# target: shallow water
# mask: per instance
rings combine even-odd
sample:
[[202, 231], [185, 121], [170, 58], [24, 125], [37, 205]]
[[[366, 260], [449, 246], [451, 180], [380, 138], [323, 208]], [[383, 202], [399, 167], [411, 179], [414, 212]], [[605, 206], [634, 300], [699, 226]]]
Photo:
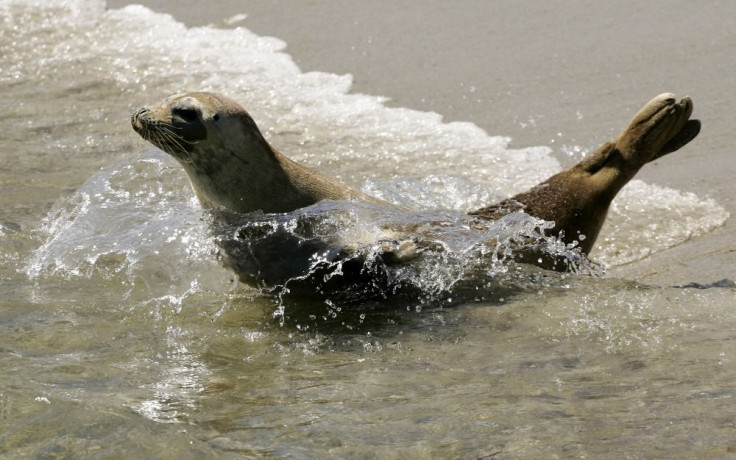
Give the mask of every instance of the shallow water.
[[[2, 120], [0, 254], [0, 455], [10, 458], [195, 458], [289, 457], [492, 458], [630, 458], [724, 456], [735, 451], [732, 399], [735, 394], [733, 288], [654, 288], [616, 279], [549, 273], [489, 257], [484, 265], [463, 250], [477, 246], [473, 234], [459, 231], [462, 212], [497, 200], [534, 184], [560, 168], [547, 147], [510, 150], [508, 138], [490, 136], [469, 123], [443, 124], [439, 115], [384, 107], [381, 98], [350, 94], [350, 76], [300, 72], [277, 40], [257, 36], [244, 29], [189, 28], [140, 7], [106, 11], [101, 2], [3, 2], [0, 30], [0, 84], [9, 100]], [[194, 88], [222, 92], [246, 105], [271, 142], [284, 153], [375, 195], [417, 210], [406, 221], [422, 216], [459, 226], [437, 237], [453, 250], [451, 259], [431, 260], [405, 276], [421, 285], [422, 294], [361, 300], [278, 298], [241, 284], [219, 262], [208, 215], [199, 208], [181, 169], [163, 153], [152, 150], [130, 130], [128, 118], [134, 108]], [[593, 258], [609, 266], [636, 260], [712, 230], [729, 217], [716, 201], [635, 181], [618, 198]], [[364, 216], [359, 205], [333, 204], [338, 210]]]

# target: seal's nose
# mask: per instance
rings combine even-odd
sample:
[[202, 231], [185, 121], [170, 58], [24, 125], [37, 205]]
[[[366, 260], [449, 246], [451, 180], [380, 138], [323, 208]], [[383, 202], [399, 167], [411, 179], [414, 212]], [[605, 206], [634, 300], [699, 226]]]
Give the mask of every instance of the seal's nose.
[[134, 129], [138, 129], [141, 128], [141, 118], [151, 110], [146, 107], [143, 107], [139, 109], [131, 116], [131, 123]]

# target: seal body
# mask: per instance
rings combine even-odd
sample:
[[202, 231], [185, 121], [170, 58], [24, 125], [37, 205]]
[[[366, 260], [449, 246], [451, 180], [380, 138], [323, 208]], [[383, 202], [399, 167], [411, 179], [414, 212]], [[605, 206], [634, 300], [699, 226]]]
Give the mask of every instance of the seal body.
[[[134, 129], [144, 138], [171, 155], [183, 166], [200, 201], [204, 206], [242, 213], [261, 210], [265, 213], [289, 212], [326, 200], [348, 200], [353, 199], [382, 202], [299, 164], [282, 155], [267, 142], [251, 117], [239, 104], [223, 96], [202, 91], [173, 97], [159, 104], [142, 108], [133, 114], [131, 121]], [[678, 149], [697, 137], [701, 123], [690, 119], [693, 105], [687, 97], [678, 102], [672, 93], [664, 93], [647, 103], [615, 141], [606, 143], [578, 164], [553, 176], [529, 190], [504, 201], [468, 213], [481, 221], [497, 219], [511, 212], [521, 211], [555, 224], [549, 232], [569, 245], [577, 245], [585, 255], [589, 254], [604, 222], [611, 202], [624, 185], [647, 163]], [[388, 247], [385, 260], [400, 263], [416, 258], [417, 252], [406, 240]], [[534, 254], [523, 259], [546, 268], [565, 270], [567, 265]], [[393, 228], [391, 239], [401, 239]], [[237, 254], [254, 253], [250, 247]], [[303, 251], [297, 243], [293, 254]], [[271, 282], [279, 278], [277, 273], [270, 277]], [[268, 253], [275, 247], [271, 239]]]

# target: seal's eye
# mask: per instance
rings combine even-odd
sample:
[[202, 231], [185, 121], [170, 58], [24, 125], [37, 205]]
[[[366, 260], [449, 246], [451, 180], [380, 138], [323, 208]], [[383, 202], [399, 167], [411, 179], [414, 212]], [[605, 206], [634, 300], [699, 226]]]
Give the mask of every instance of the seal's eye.
[[172, 116], [181, 120], [185, 122], [192, 122], [198, 120], [198, 112], [195, 108], [189, 107], [184, 107], [178, 106], [180, 107], [172, 107]]
[[213, 115], [213, 119], [216, 123], [218, 121], [220, 117], [219, 114], [215, 114]]

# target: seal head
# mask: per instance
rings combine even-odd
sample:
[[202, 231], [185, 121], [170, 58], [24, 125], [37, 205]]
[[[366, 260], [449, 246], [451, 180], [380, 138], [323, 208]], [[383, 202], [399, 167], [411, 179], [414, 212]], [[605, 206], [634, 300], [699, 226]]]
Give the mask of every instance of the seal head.
[[221, 207], [237, 212], [249, 212], [259, 210], [266, 212], [289, 212], [326, 199], [336, 200], [357, 199], [379, 201], [293, 161], [282, 155], [270, 145], [246, 110], [234, 101], [220, 95], [204, 92], [194, 92], [171, 98], [158, 105], [142, 107], [131, 116], [132, 128], [145, 139], [172, 156], [183, 166], [202, 205], [206, 207]]

